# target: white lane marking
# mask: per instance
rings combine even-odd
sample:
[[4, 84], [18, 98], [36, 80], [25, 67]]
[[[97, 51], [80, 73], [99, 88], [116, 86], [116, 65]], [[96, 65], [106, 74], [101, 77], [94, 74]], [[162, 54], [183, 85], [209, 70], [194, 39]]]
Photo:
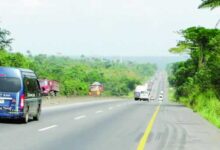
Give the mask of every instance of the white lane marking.
[[87, 117], [84, 115], [81, 116], [79, 116], [74, 118], [75, 120], [79, 120]]
[[99, 110], [95, 112], [96, 114], [101, 113], [103, 113], [103, 111], [101, 110]]
[[107, 108], [110, 110], [111, 110], [114, 108], [112, 107]]
[[48, 127], [47, 127], [37, 130], [40, 132], [44, 131], [57, 127], [57, 125], [53, 125]]
[[117, 107], [121, 107], [121, 105], [117, 105]]

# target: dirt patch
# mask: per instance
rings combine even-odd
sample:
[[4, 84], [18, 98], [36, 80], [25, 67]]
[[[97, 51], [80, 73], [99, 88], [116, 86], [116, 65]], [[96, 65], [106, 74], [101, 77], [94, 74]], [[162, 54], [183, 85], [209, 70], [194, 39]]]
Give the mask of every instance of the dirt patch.
[[69, 104], [83, 102], [96, 101], [101, 100], [99, 101], [104, 100], [126, 100], [126, 98], [120, 97], [93, 97], [89, 96], [73, 97], [57, 96], [59, 97], [43, 97], [42, 102], [43, 107], [53, 106], [56, 105], [65, 104]]

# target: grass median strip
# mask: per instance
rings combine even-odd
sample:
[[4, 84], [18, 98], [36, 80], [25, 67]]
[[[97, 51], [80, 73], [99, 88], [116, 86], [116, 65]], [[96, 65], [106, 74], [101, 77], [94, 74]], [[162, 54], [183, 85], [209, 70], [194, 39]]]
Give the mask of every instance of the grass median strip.
[[138, 145], [137, 150], [144, 150], [145, 146], [145, 145], [152, 130], [153, 126], [154, 123], [160, 109], [160, 105], [158, 106], [157, 106], [156, 110], [153, 115], [144, 133], [144, 134], [141, 139]]

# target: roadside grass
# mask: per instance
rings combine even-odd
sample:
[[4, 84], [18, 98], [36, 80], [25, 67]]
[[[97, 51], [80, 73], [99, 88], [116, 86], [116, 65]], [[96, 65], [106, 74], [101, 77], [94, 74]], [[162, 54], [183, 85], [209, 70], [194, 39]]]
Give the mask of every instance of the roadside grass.
[[169, 87], [168, 92], [168, 97], [169, 101], [176, 102], [175, 95], [175, 89], [171, 87]]
[[169, 87], [168, 94], [169, 101], [183, 104], [187, 107], [191, 108], [194, 112], [196, 112], [211, 123], [217, 127], [220, 128], [220, 101], [216, 96], [213, 91], [208, 91], [204, 93], [190, 93], [192, 94], [188, 97], [180, 97], [178, 101], [176, 100], [175, 95], [175, 88]]
[[121, 97], [126, 99], [133, 100], [134, 98], [134, 93], [135, 92], [131, 91], [127, 94], [129, 95], [121, 96]]
[[129, 93], [127, 97], [130, 98], [134, 98], [134, 91], [133, 91], [129, 92]]
[[209, 91], [210, 92], [198, 94], [197, 98], [196, 99], [196, 103], [193, 109], [194, 109], [205, 118], [215, 125], [219, 128], [220, 128], [220, 102], [217, 98], [214, 93]]
[[212, 91], [207, 91], [209, 92], [201, 93], [196, 93], [198, 94], [193, 93], [194, 96], [190, 96], [186, 98], [187, 97], [181, 97], [179, 101], [181, 103], [192, 109], [193, 109], [193, 111], [198, 113], [199, 114], [207, 120], [213, 124], [217, 127], [220, 128], [220, 101]]

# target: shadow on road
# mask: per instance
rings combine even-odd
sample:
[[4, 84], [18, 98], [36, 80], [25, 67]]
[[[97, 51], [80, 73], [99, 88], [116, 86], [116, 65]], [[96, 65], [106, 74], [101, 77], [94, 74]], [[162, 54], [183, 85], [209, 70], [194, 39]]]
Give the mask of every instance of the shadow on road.
[[[0, 120], [0, 124], [22, 124], [20, 125], [24, 124], [26, 124], [21, 121], [22, 120], [16, 119], [5, 119], [1, 118]], [[29, 122], [27, 123], [34, 122], [34, 120], [29, 120]]]

